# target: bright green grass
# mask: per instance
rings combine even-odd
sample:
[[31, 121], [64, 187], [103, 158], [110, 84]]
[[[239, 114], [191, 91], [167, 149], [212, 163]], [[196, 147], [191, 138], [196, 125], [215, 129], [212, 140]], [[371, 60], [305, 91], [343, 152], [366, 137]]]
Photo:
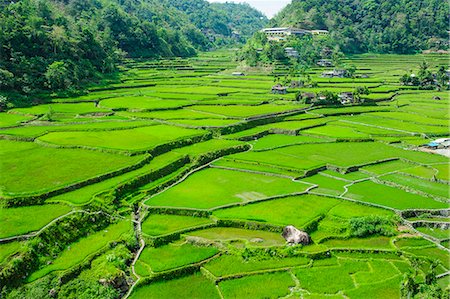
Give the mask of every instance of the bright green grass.
[[125, 130], [121, 130], [108, 132], [58, 132], [50, 133], [38, 139], [42, 141], [54, 144], [70, 146], [83, 146], [123, 150], [136, 151], [150, 149], [159, 145], [180, 139], [192, 137], [204, 134], [203, 131], [170, 126], [166, 125], [158, 125], [154, 126]]
[[274, 113], [302, 109], [307, 107], [307, 105], [300, 104], [296, 105], [285, 105], [263, 104], [265, 105], [251, 106], [234, 105], [224, 106], [202, 106], [200, 105], [191, 107], [190, 109], [201, 112], [208, 112], [217, 115], [222, 115], [230, 117], [234, 117], [243, 118]]
[[163, 246], [157, 248], [147, 247], [143, 250], [139, 258], [140, 262], [147, 264], [153, 272], [159, 272], [176, 268], [186, 265], [199, 262], [208, 258], [218, 253], [218, 249], [211, 247], [201, 247], [188, 244], [171, 244]]
[[253, 150], [257, 151], [260, 150], [265, 150], [273, 148], [281, 147], [289, 145], [308, 143], [319, 143], [328, 142], [332, 140], [325, 138], [320, 138], [308, 136], [296, 136], [286, 135], [272, 134], [259, 139], [253, 143]]
[[261, 165], [257, 163], [249, 162], [234, 161], [226, 158], [221, 159], [213, 163], [214, 166], [229, 168], [240, 170], [247, 170], [251, 171], [262, 172], [270, 174], [274, 174], [278, 175], [287, 176], [291, 178], [299, 177], [302, 173], [298, 171], [277, 167], [273, 167], [272, 165]]
[[263, 132], [269, 131], [269, 128], [268, 128], [264, 126], [260, 126], [258, 127], [257, 127], [245, 130], [230, 134], [224, 135], [223, 138], [230, 139], [238, 139], [251, 136], [262, 133]]
[[370, 176], [366, 174], [359, 171], [354, 171], [349, 173], [343, 174], [340, 173], [335, 171], [329, 170], [324, 170], [326, 171], [322, 171], [321, 173], [332, 176], [333, 177], [341, 178], [349, 181], [353, 181], [362, 179], [367, 178]]
[[191, 232], [187, 233], [190, 236], [198, 237], [211, 240], [224, 241], [239, 240], [243, 240], [247, 241], [251, 244], [257, 246], [267, 246], [284, 245], [285, 241], [281, 234], [277, 233], [263, 231], [253, 230], [248, 230], [239, 228], [223, 227], [215, 227]]
[[415, 161], [420, 161], [423, 163], [446, 161], [445, 157], [418, 152], [405, 150], [377, 142], [348, 142], [346, 143], [310, 144], [290, 146], [269, 151], [238, 153], [240, 154], [229, 156], [237, 160], [250, 161], [270, 164], [293, 169], [311, 169], [324, 166], [329, 164], [341, 167], [347, 167], [369, 163], [384, 159], [401, 157]]
[[193, 275], [166, 281], [165, 280], [148, 284], [149, 285], [142, 285], [135, 289], [130, 298], [133, 299], [147, 299], [178, 298], [214, 299], [220, 299], [219, 295], [214, 285], [214, 283], [209, 280], [200, 273], [193, 274]]
[[357, 131], [352, 128], [334, 125], [332, 124], [328, 124], [325, 126], [323, 126], [305, 130], [303, 132], [304, 134], [308, 134], [324, 136], [332, 138], [366, 138], [371, 137], [367, 134], [363, 133]]
[[231, 119], [218, 119], [212, 118], [210, 119], [204, 119], [200, 120], [198, 119], [188, 120], [190, 119], [184, 120], [174, 120], [170, 122], [174, 124], [185, 125], [192, 127], [197, 127], [201, 128], [206, 127], [224, 127], [236, 124], [240, 122], [239, 120]]
[[433, 165], [433, 168], [437, 169], [438, 171], [436, 178], [443, 180], [450, 181], [450, 164], [439, 164], [437, 165]]
[[363, 285], [358, 286], [358, 288], [348, 291], [343, 292], [350, 298], [356, 298], [354, 299], [361, 298], [369, 299], [392, 298], [400, 298], [400, 294], [401, 274], [390, 279], [384, 281]]
[[390, 243], [390, 238], [386, 237], [371, 237], [369, 238], [354, 238], [342, 240], [340, 239], [336, 239], [328, 240], [322, 243], [324, 245], [330, 248], [353, 248], [376, 249], [394, 249]]
[[433, 125], [447, 126], [448, 124], [448, 120], [427, 117], [419, 114], [408, 113], [402, 112], [396, 112], [390, 111], [392, 112], [379, 112], [373, 113], [370, 115], [376, 116], [395, 119], [428, 125], [432, 124]]
[[386, 106], [353, 106], [355, 107], [351, 107], [329, 108], [325, 108], [315, 109], [311, 111], [313, 113], [325, 115], [342, 114], [346, 114], [359, 113], [366, 112], [385, 111], [390, 110], [390, 107]]
[[197, 111], [190, 110], [188, 107], [183, 109], [169, 110], [164, 111], [164, 110], [160, 111], [146, 112], [118, 112], [117, 115], [123, 115], [129, 117], [143, 118], [158, 119], [172, 120], [181, 119], [204, 119], [219, 118], [223, 118], [223, 116], [213, 115], [213, 114]]
[[77, 242], [72, 244], [62, 252], [60, 256], [53, 260], [52, 264], [45, 266], [31, 275], [28, 279], [28, 281], [33, 281], [46, 275], [54, 271], [60, 271], [68, 269], [84, 261], [85, 259], [103, 248], [113, 241], [119, 241], [123, 235], [130, 232], [132, 227], [129, 220], [123, 220], [115, 224], [109, 226], [103, 230], [90, 235], [81, 239]]
[[165, 154], [157, 156], [144, 166], [133, 171], [128, 172], [122, 175], [118, 176], [93, 184], [68, 192], [62, 194], [48, 199], [48, 202], [64, 202], [76, 205], [80, 205], [88, 203], [96, 195], [100, 193], [117, 187], [119, 184], [127, 182], [142, 175], [148, 174], [164, 167], [177, 160], [183, 156], [174, 152], [170, 152]]
[[408, 168], [414, 167], [413, 164], [408, 163], [401, 160], [393, 160], [395, 161], [391, 161], [373, 165], [362, 167], [362, 170], [378, 175], [380, 175], [396, 171], [401, 171]]
[[156, 98], [141, 96], [126, 96], [124, 97], [112, 98], [100, 101], [100, 107], [111, 108], [115, 109], [118, 108], [134, 109], [141, 110], [167, 109], [170, 108], [179, 108], [190, 104], [193, 102], [181, 100], [163, 100]]
[[19, 251], [22, 245], [20, 242], [16, 241], [13, 242], [5, 243], [0, 244], [0, 264], [8, 257], [18, 251]]
[[[319, 118], [315, 119], [309, 119], [298, 121], [287, 121], [275, 123], [272, 123], [264, 126], [274, 130], [285, 130], [296, 131], [311, 127], [317, 126], [320, 125], [325, 124], [328, 120], [324, 118]], [[308, 130], [303, 131], [307, 133]]]
[[371, 271], [367, 272], [359, 272], [355, 274], [355, 281], [359, 284], [367, 284], [391, 278], [400, 274], [397, 269], [392, 263], [382, 260], [372, 260], [368, 262], [370, 265]]
[[408, 252], [420, 257], [425, 257], [433, 260], [440, 261], [443, 266], [447, 269], [447, 272], [450, 268], [450, 256], [448, 255], [448, 251], [434, 247], [430, 247], [432, 248], [403, 248], [404, 251]]
[[415, 194], [411, 193], [385, 185], [375, 183], [371, 181], [366, 181], [352, 185], [348, 188], [349, 192], [344, 195], [347, 197], [361, 201], [385, 206], [397, 209], [438, 209], [447, 208], [448, 204]]
[[243, 172], [212, 168], [207, 169], [197, 172], [188, 177], [186, 180], [146, 201], [146, 204], [154, 206], [161, 206], [184, 207], [206, 209], [234, 203], [253, 201], [273, 196], [301, 192], [307, 188], [306, 184], [294, 182], [288, 179], [258, 174], [252, 174]]
[[277, 273], [273, 273], [250, 276], [220, 282], [219, 286], [225, 298], [278, 298], [283, 297], [289, 294], [289, 288], [295, 286], [295, 284], [288, 272], [278, 272]]
[[243, 142], [233, 140], [217, 139], [212, 139], [207, 141], [196, 143], [192, 145], [177, 149], [174, 149], [174, 152], [184, 155], [197, 156], [217, 151], [224, 149], [235, 147], [243, 144]]
[[[351, 289], [355, 287], [354, 281], [350, 275], [358, 272], [369, 271], [369, 268], [367, 262], [351, 260], [339, 260], [340, 266], [322, 267], [314, 267], [307, 269], [299, 269], [294, 271], [294, 273], [297, 277], [299, 279], [301, 288], [314, 293], [325, 294], [334, 294], [339, 291]], [[333, 278], [332, 283], [329, 278]]]
[[408, 122], [397, 120], [385, 118], [377, 117], [369, 115], [358, 115], [352, 117], [352, 121], [356, 123], [364, 124], [378, 127], [383, 128], [393, 129], [413, 133], [438, 134], [444, 134], [448, 133], [447, 127], [418, 124], [412, 122]]
[[450, 231], [449, 229], [445, 229], [426, 227], [417, 227], [416, 229], [421, 232], [428, 235], [438, 239], [450, 239]]
[[0, 128], [12, 127], [15, 126], [20, 125], [21, 122], [27, 121], [32, 119], [32, 117], [25, 116], [16, 114], [8, 113], [0, 113]]
[[346, 219], [349, 219], [353, 217], [363, 217], [372, 215], [387, 216], [393, 216], [394, 212], [384, 209], [365, 205], [348, 201], [341, 201], [341, 203], [335, 206], [329, 210], [328, 215]]
[[89, 131], [114, 130], [119, 129], [139, 127], [155, 125], [155, 123], [150, 121], [96, 121], [92, 122], [79, 124], [53, 125], [44, 125], [34, 126], [28, 125], [4, 130], [0, 130], [0, 134], [16, 136], [33, 137], [37, 137], [45, 134], [49, 132], [74, 131]]
[[349, 184], [350, 183], [342, 180], [341, 180], [330, 178], [330, 177], [319, 174], [313, 176], [305, 178], [302, 178], [301, 181], [306, 182], [313, 184], [318, 185], [318, 188], [313, 189], [312, 191], [315, 192], [322, 194], [326, 194], [338, 196], [344, 192], [344, 186]]
[[0, 238], [2, 238], [19, 235], [38, 230], [56, 218], [70, 212], [71, 208], [65, 205], [52, 204], [48, 205], [32, 206], [27, 207], [9, 208], [0, 208], [0, 217], [1, 221], [0, 230]]
[[0, 176], [0, 191], [5, 195], [11, 195], [25, 193], [35, 193], [62, 187], [122, 168], [136, 163], [142, 159], [142, 156], [135, 156], [131, 157], [99, 152], [74, 149], [55, 149], [46, 147], [42, 147], [34, 143], [0, 140], [0, 173], [5, 174], [9, 174]]
[[308, 222], [322, 214], [326, 214], [329, 210], [340, 203], [341, 201], [337, 199], [312, 195], [303, 195], [301, 196], [297, 196], [279, 199], [258, 203], [251, 204], [244, 206], [215, 211], [213, 214], [219, 218], [228, 219], [236, 219], [252, 221], [265, 222], [278, 225], [293, 225], [300, 228], [307, 224]]
[[395, 244], [396, 246], [400, 248], [409, 247], [421, 247], [433, 245], [433, 243], [432, 242], [420, 237], [412, 237], [408, 238], [402, 238], [396, 241]]
[[446, 199], [450, 197], [449, 192], [449, 185], [445, 184], [438, 183], [427, 180], [423, 180], [413, 177], [405, 175], [397, 174], [391, 174], [384, 176], [380, 177], [381, 180], [389, 181], [402, 186], [426, 193], [436, 196], [441, 197]]
[[64, 103], [62, 104], [48, 104], [35, 106], [27, 108], [17, 108], [12, 110], [13, 112], [22, 114], [31, 115], [39, 115], [48, 113], [49, 111], [53, 111], [53, 113], [72, 114], [83, 114], [101, 112], [109, 112], [112, 110], [97, 107], [92, 103], [78, 103], [70, 104]]
[[142, 224], [142, 231], [146, 234], [153, 236], [168, 234], [177, 231], [189, 228], [213, 223], [213, 221], [208, 218], [173, 215], [153, 214], [148, 217], [145, 220]]
[[411, 168], [401, 169], [402, 174], [403, 173], [406, 173], [411, 175], [421, 177], [427, 179], [431, 179], [438, 173], [437, 169], [434, 168], [430, 166], [427, 167], [423, 166], [412, 166]]
[[217, 277], [221, 277], [231, 275], [242, 273], [247, 273], [262, 270], [284, 268], [305, 265], [309, 263], [310, 259], [303, 257], [270, 258], [255, 260], [257, 259], [244, 260], [236, 255], [222, 255], [222, 256], [207, 263], [204, 267], [214, 275]]

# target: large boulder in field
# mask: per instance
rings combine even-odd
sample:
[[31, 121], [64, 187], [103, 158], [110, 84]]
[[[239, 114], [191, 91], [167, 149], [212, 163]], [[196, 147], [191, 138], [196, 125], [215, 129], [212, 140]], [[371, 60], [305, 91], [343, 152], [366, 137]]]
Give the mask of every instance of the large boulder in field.
[[309, 235], [305, 232], [301, 231], [294, 227], [295, 226], [289, 225], [291, 226], [286, 226], [283, 230], [282, 235], [285, 240], [290, 244], [299, 244], [308, 245], [311, 241], [311, 239]]

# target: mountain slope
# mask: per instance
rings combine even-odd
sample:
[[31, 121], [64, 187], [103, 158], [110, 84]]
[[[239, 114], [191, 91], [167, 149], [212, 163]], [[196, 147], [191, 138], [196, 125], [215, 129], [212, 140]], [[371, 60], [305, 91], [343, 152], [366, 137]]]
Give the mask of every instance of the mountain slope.
[[296, 26], [307, 29], [327, 29], [345, 52], [352, 53], [364, 52], [397, 53], [412, 53], [416, 51], [431, 48], [443, 48], [448, 47], [448, 20], [449, 2], [438, 0], [294, 0], [271, 21], [271, 26]]

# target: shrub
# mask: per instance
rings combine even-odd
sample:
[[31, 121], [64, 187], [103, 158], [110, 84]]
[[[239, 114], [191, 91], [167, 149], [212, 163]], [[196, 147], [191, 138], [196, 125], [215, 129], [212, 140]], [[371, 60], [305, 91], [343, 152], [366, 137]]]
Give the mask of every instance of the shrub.
[[349, 222], [350, 226], [350, 235], [354, 237], [366, 237], [377, 234], [379, 235], [390, 236], [395, 235], [395, 225], [398, 220], [392, 217], [380, 216], [367, 216], [365, 217], [357, 217], [351, 218]]

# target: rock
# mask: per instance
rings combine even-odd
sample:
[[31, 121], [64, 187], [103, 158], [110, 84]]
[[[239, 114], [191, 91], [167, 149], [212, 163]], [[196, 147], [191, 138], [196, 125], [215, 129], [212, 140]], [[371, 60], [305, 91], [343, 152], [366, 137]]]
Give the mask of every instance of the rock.
[[293, 226], [286, 226], [283, 230], [282, 235], [285, 240], [290, 244], [299, 244], [308, 245], [311, 241], [310, 236], [305, 232], [299, 230]]

